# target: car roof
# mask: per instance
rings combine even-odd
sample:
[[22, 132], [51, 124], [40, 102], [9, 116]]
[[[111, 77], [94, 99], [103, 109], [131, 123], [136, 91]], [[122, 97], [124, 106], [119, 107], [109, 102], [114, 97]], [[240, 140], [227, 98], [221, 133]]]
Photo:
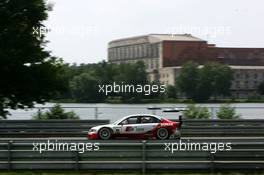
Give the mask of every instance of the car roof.
[[114, 122], [114, 124], [118, 123], [130, 117], [145, 116], [155, 117], [156, 118], [160, 120], [162, 117], [160, 116], [155, 115], [151, 114], [131, 114], [133, 115], [129, 115], [122, 118]]
[[133, 114], [131, 115], [130, 115], [123, 117], [123, 119], [136, 116], [148, 116], [155, 117], [159, 119], [163, 118], [160, 116], [155, 115], [151, 114]]

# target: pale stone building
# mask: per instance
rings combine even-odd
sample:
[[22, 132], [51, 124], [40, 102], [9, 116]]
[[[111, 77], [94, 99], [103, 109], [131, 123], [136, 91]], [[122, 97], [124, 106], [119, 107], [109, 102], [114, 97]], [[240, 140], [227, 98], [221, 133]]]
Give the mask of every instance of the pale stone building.
[[177, 83], [175, 79], [179, 73], [182, 65], [189, 60], [196, 62], [202, 65], [207, 62], [217, 62], [229, 65], [234, 71], [234, 78], [231, 89], [232, 93], [235, 97], [248, 97], [256, 94], [258, 85], [264, 80], [264, 48], [231, 48], [217, 47], [212, 44], [208, 44], [207, 41], [200, 39], [189, 34], [178, 35], [162, 34], [148, 34], [150, 35], [139, 36], [115, 40], [110, 42], [108, 46], [108, 62], [117, 64], [124, 63], [133, 63], [139, 61], [143, 61], [146, 67], [149, 81], [155, 82], [159, 82], [166, 85], [174, 85]]
[[[245, 98], [258, 95], [257, 91], [259, 84], [263, 82], [264, 80], [264, 66], [230, 66], [230, 67], [233, 71], [234, 80], [232, 81], [231, 90], [232, 96], [236, 98]], [[177, 84], [176, 80], [178, 75], [180, 74], [181, 69], [180, 65], [176, 67], [171, 67], [161, 68], [159, 72], [160, 72], [160, 80], [161, 84], [169, 85], [173, 85]]]

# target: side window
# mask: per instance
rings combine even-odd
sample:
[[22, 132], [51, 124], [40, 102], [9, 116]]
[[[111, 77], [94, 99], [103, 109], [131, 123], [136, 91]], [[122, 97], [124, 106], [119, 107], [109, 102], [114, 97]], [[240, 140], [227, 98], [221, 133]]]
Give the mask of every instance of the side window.
[[147, 116], [143, 116], [145, 117], [142, 117], [142, 123], [153, 123], [151, 121], [151, 117]]
[[141, 117], [131, 117], [129, 118], [128, 118], [119, 123], [119, 125], [135, 124], [141, 123]]
[[135, 124], [139, 123], [139, 118], [137, 117], [131, 117], [129, 118], [128, 119], [128, 124]]
[[120, 125], [127, 125], [128, 123], [128, 119], [127, 119], [123, 120], [123, 121], [118, 124]]
[[155, 117], [151, 117], [152, 119], [152, 123], [160, 123], [160, 120]]
[[159, 119], [158, 119], [154, 117], [148, 116], [144, 116], [146, 117], [142, 117], [142, 123], [160, 123]]

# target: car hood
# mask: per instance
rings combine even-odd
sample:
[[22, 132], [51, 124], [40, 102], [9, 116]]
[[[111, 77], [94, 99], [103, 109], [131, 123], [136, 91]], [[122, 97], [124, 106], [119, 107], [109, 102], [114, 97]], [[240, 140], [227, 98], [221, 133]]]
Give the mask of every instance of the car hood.
[[109, 127], [111, 128], [116, 125], [108, 124], [106, 125], [101, 125], [93, 127], [90, 129], [94, 129], [98, 131], [100, 129], [104, 127]]

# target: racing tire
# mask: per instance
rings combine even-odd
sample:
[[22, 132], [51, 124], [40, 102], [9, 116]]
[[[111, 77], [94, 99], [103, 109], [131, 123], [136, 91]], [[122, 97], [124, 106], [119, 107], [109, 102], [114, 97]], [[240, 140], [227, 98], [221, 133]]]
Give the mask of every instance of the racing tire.
[[158, 139], [163, 140], [168, 139], [170, 135], [169, 134], [168, 130], [164, 128], [160, 128], [157, 130], [157, 134], [156, 134]]
[[101, 128], [98, 133], [99, 138], [103, 140], [107, 140], [111, 138], [112, 137], [112, 133], [110, 129], [108, 128]]

